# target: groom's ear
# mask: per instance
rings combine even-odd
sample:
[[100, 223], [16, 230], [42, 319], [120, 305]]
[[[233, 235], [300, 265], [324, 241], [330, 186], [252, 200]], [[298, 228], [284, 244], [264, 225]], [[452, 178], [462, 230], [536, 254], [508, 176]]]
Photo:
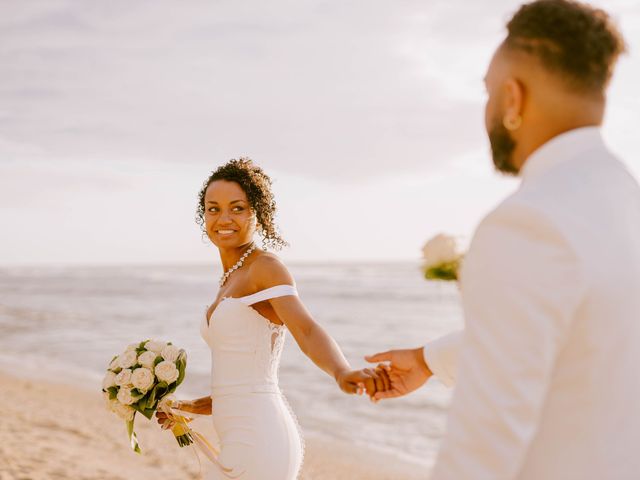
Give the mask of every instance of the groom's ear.
[[525, 92], [525, 88], [522, 82], [514, 77], [509, 77], [504, 81], [503, 109], [505, 117], [510, 118], [514, 118], [521, 117], [523, 111]]

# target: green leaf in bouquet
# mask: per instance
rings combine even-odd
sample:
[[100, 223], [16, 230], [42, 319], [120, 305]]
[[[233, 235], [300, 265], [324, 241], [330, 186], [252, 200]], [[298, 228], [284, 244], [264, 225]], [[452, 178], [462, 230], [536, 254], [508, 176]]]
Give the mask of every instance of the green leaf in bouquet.
[[131, 405], [135, 410], [145, 416], [147, 419], [151, 420], [152, 417], [155, 411], [155, 408], [149, 408], [147, 404], [146, 406], [146, 401], [141, 401]]
[[141, 401], [144, 400], [145, 402], [145, 408], [151, 408], [155, 409], [156, 405], [155, 389], [152, 389], [147, 392]]
[[176, 366], [179, 372], [179, 375], [176, 381], [175, 385], [176, 387], [180, 385], [184, 379], [186, 374], [187, 356], [185, 351], [181, 350], [179, 355], [176, 361]]
[[136, 348], [136, 352], [139, 356], [142, 352], [143, 353], [146, 351], [145, 346], [146, 342], [145, 341], [141, 341]]
[[156, 366], [164, 360], [159, 354], [154, 361], [154, 367]]
[[165, 395], [168, 393], [169, 387], [166, 382], [160, 382], [154, 387], [155, 393], [155, 397], [156, 399], [160, 399]]
[[114, 386], [107, 388], [107, 391], [109, 395], [109, 399], [112, 400], [116, 398], [117, 396], [118, 391], [118, 387]]
[[155, 411], [155, 409], [144, 407], [142, 407], [139, 403], [137, 404], [132, 405], [136, 411], [140, 413], [146, 417], [147, 419], [151, 420]]
[[151, 407], [155, 407], [156, 399], [156, 389], [154, 386], [149, 392], [147, 398], [147, 405]]
[[136, 402], [137, 410], [141, 412], [141, 414], [143, 410], [147, 408], [147, 404], [148, 400], [147, 397], [143, 397], [138, 401]]
[[143, 411], [141, 412], [147, 419], [151, 420], [156, 410], [155, 408], [147, 408]]
[[131, 393], [134, 398], [141, 398], [143, 395], [144, 397], [145, 392], [143, 392], [136, 388], [132, 388], [134, 389], [131, 389]]
[[154, 410], [157, 409], [157, 401], [154, 397], [154, 399], [147, 399], [147, 408], [150, 408]]

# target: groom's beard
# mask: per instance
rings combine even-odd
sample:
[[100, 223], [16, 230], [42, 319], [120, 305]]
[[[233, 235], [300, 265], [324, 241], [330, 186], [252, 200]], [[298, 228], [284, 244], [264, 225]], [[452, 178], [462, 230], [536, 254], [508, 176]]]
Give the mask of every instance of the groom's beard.
[[511, 175], [518, 175], [518, 169], [513, 165], [512, 158], [516, 145], [509, 132], [500, 121], [496, 121], [489, 132], [489, 137], [492, 153], [493, 163], [498, 171]]

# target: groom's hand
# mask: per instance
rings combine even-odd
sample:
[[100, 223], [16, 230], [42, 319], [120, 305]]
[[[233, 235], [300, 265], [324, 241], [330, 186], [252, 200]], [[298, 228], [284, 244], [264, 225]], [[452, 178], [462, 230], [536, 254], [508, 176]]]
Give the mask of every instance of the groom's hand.
[[364, 357], [368, 362], [372, 363], [385, 362], [389, 362], [387, 369], [389, 378], [391, 383], [390, 388], [385, 391], [379, 391], [374, 394], [372, 399], [376, 401], [382, 399], [392, 398], [407, 395], [422, 386], [432, 375], [432, 373], [424, 360], [423, 348], [416, 349], [394, 350]]

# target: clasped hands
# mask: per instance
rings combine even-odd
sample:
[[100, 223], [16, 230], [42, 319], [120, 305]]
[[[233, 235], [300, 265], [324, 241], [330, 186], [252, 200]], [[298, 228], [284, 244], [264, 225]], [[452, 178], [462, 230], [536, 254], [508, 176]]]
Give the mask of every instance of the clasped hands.
[[373, 402], [407, 395], [420, 387], [433, 375], [424, 359], [423, 348], [411, 349], [395, 350], [379, 353], [364, 357], [368, 362], [379, 364], [374, 368], [367, 368], [342, 372], [335, 377], [338, 384], [345, 393], [362, 395], [366, 393]]
[[[365, 357], [366, 362], [378, 364], [373, 368], [365, 368], [358, 370], [347, 370], [337, 373], [336, 381], [344, 393], [362, 395], [366, 393], [373, 402], [406, 395], [421, 387], [433, 374], [424, 360], [423, 348], [411, 349], [395, 350], [379, 353]], [[192, 401], [181, 401], [174, 405], [174, 409], [196, 414], [211, 414], [211, 397], [205, 397]], [[157, 412], [158, 421], [164, 429], [170, 428], [174, 425], [165, 413]]]

